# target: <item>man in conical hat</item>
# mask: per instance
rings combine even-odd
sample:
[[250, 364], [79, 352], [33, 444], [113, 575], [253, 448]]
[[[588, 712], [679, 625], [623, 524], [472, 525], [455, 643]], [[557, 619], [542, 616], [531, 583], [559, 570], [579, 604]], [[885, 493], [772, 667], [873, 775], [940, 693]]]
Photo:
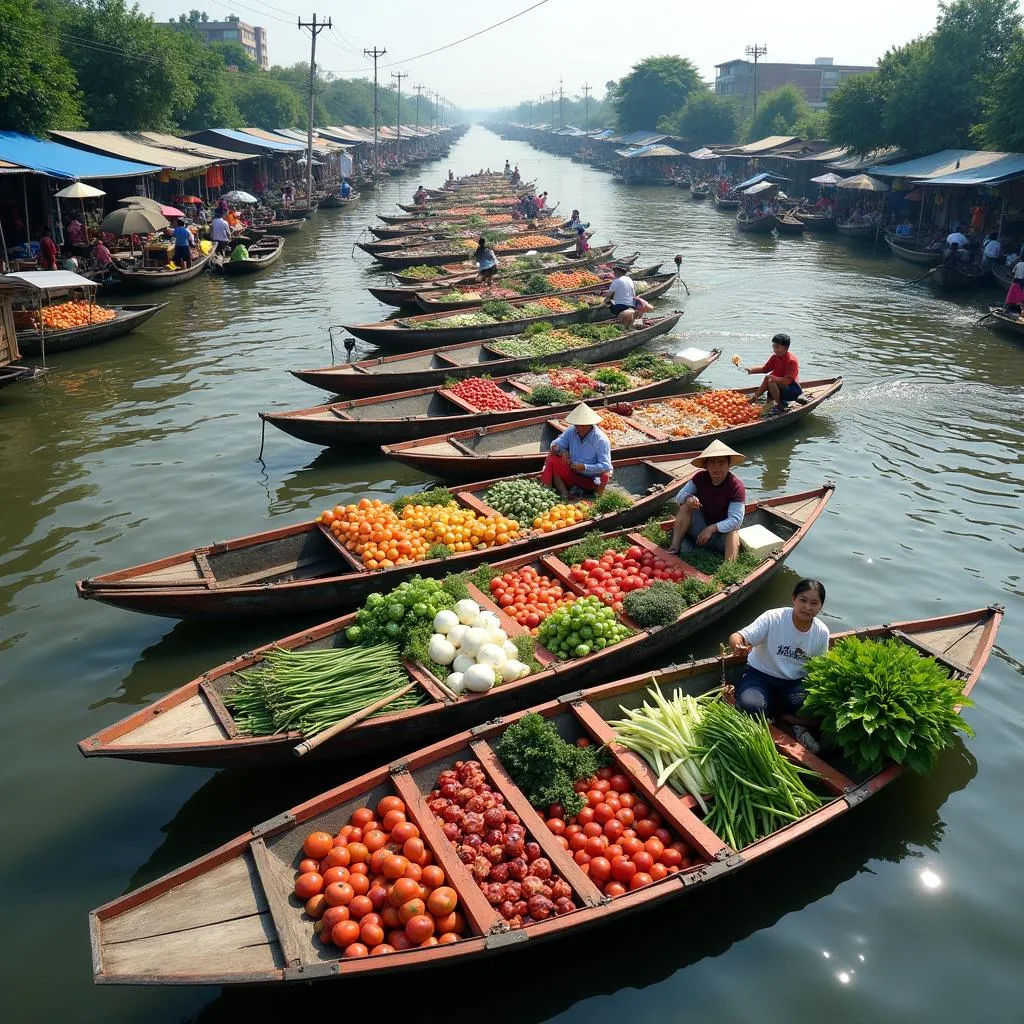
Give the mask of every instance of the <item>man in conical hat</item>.
[[746, 498], [744, 485], [730, 470], [745, 461], [745, 457], [716, 439], [691, 462], [699, 471], [677, 494], [675, 500], [679, 505], [669, 549], [670, 553], [678, 553], [683, 537], [689, 537], [700, 547], [705, 547], [723, 554], [727, 561], [736, 561], [740, 546], [737, 532], [742, 525], [745, 510]]
[[568, 497], [570, 489], [574, 487], [582, 491], [601, 494], [607, 484], [612, 472], [610, 440], [599, 427], [601, 415], [582, 402], [565, 419], [569, 426], [551, 445], [540, 478], [543, 484], [554, 487], [562, 497]]

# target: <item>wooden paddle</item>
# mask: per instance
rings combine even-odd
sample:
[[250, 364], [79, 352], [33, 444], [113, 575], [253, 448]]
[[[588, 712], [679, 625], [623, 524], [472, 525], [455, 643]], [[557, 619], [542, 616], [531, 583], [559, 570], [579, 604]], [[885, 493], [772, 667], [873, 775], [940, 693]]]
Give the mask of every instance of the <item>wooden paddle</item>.
[[348, 716], [332, 726], [318, 733], [309, 739], [300, 743], [294, 748], [293, 753], [300, 758], [314, 750], [328, 740], [368, 717], [410, 691], [416, 684], [414, 680], [396, 691], [381, 698], [360, 710]]
[[920, 283], [933, 274], [943, 264], [939, 264], [931, 269], [919, 278], [900, 286], [901, 289]]

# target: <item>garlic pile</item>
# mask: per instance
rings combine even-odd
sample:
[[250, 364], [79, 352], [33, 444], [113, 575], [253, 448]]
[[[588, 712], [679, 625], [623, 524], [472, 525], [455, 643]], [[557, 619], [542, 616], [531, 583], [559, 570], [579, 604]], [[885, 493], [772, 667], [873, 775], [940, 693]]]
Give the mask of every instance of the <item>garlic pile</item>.
[[518, 660], [518, 651], [500, 627], [500, 620], [493, 612], [483, 611], [476, 601], [465, 599], [457, 602], [455, 609], [439, 611], [433, 621], [434, 633], [429, 642], [428, 655], [435, 663], [452, 668], [444, 683], [459, 695], [467, 691], [478, 693], [486, 692], [499, 682], [516, 680], [529, 674], [530, 668]]

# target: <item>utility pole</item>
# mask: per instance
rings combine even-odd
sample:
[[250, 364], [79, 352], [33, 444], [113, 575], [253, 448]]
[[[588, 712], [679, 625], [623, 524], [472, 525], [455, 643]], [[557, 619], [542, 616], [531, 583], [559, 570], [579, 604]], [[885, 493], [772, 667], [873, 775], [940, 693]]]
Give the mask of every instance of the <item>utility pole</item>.
[[585, 131], [589, 131], [589, 95], [592, 89], [587, 82], [583, 85], [583, 90], [585, 97]]
[[398, 79], [397, 106], [397, 147], [399, 160], [401, 160], [401, 83], [403, 78], [408, 77], [408, 73], [400, 73], [392, 73], [392, 78]]
[[386, 53], [386, 49], [378, 50], [375, 46], [373, 49], [364, 49], [363, 55], [372, 57], [374, 64], [374, 133], [373, 168], [374, 180], [378, 176], [379, 172], [378, 152], [379, 120], [378, 91], [378, 59]]
[[416, 85], [414, 88], [416, 92], [416, 128], [418, 133], [419, 128], [420, 106], [420, 95], [424, 88], [422, 85]]
[[435, 112], [434, 110], [436, 127], [440, 128], [443, 127], [443, 123], [441, 115], [440, 100], [440, 96], [439, 91], [435, 91], [434, 95], [435, 97]]
[[559, 125], [560, 129], [564, 129], [564, 103], [563, 82], [560, 77], [559, 96]]
[[299, 29], [309, 29], [311, 33], [311, 52], [309, 74], [309, 113], [307, 139], [307, 202], [312, 203], [313, 134], [314, 114], [314, 94], [316, 69], [315, 56], [317, 35], [325, 29], [331, 29], [331, 19], [318, 21], [315, 12], [311, 23], [303, 22], [299, 17], [298, 22]]
[[532, 100], [528, 100], [527, 103], [528, 108], [529, 124], [532, 128], [533, 122], [533, 105], [534, 105]]
[[554, 102], [556, 94], [553, 89], [549, 96], [550, 100], [550, 122], [553, 129], [554, 126], [555, 117], [554, 112]]
[[757, 112], [758, 92], [758, 62], [761, 56], [767, 55], [767, 45], [762, 45], [754, 44], [746, 46], [745, 51], [746, 55], [753, 58], [754, 66], [753, 99], [753, 118], [756, 119]]

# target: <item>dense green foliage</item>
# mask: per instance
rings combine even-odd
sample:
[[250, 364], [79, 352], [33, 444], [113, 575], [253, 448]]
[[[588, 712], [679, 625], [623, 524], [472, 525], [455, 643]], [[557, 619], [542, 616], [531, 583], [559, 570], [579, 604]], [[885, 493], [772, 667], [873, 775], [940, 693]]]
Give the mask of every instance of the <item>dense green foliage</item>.
[[709, 90], [705, 89], [692, 93], [681, 108], [662, 118], [658, 125], [659, 130], [706, 145], [714, 143], [728, 143], [737, 141], [740, 125], [739, 109], [731, 97], [717, 95]]
[[675, 621], [685, 608], [686, 604], [677, 586], [663, 580], [657, 580], [645, 588], [634, 590], [627, 594], [623, 603], [624, 612], [643, 629], [667, 625]]
[[704, 88], [698, 71], [690, 59], [669, 55], [649, 57], [634, 65], [630, 72], [618, 83], [613, 104], [619, 129], [625, 132], [654, 127], [665, 116], [682, 109], [686, 104], [691, 94], [698, 93]]

